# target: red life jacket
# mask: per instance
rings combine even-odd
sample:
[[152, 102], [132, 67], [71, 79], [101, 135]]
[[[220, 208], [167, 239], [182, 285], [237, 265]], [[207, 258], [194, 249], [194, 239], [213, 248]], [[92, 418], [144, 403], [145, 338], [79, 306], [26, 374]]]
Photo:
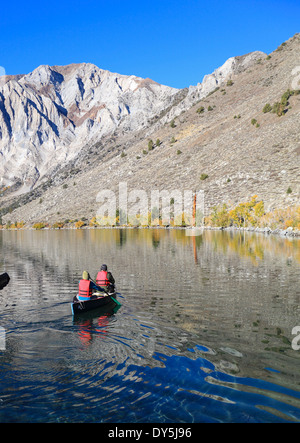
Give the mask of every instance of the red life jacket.
[[92, 289], [90, 284], [90, 280], [80, 280], [79, 285], [79, 291], [78, 296], [84, 298], [89, 299], [92, 295]]
[[100, 286], [108, 286], [110, 283], [108, 279], [107, 278], [107, 273], [109, 272], [103, 270], [98, 272], [96, 280], [96, 284]]

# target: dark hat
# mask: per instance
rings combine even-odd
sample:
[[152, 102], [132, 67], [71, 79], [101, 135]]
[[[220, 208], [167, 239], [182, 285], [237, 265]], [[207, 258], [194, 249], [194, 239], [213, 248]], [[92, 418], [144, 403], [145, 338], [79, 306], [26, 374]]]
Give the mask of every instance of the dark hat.
[[106, 271], [107, 271], [107, 265], [106, 264], [102, 264], [101, 269], [101, 270]]

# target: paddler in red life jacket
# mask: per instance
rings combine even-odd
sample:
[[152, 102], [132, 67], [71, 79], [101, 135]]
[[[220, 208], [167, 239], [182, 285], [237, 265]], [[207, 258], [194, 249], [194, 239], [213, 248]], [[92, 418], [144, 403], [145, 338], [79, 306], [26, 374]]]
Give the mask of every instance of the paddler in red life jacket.
[[83, 271], [82, 279], [79, 282], [78, 300], [83, 301], [85, 301], [95, 297], [94, 295], [93, 297], [93, 291], [96, 290], [94, 291], [104, 292], [104, 290], [93, 282], [94, 281], [90, 280], [90, 276], [88, 272], [87, 271]]
[[103, 264], [100, 269], [96, 277], [96, 284], [98, 285], [105, 290], [109, 292], [113, 292], [114, 288], [115, 280], [111, 273], [112, 272], [107, 271], [107, 265]]

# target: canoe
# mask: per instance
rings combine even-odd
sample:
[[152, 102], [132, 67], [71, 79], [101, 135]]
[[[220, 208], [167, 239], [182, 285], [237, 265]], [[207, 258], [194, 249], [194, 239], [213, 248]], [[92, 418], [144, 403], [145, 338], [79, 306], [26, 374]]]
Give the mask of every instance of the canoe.
[[116, 299], [116, 293], [114, 292], [113, 294], [109, 294], [102, 296], [101, 296], [84, 301], [79, 301], [77, 300], [77, 296], [75, 296], [71, 305], [72, 314], [75, 315], [84, 313], [101, 307], [110, 304], [108, 303], [112, 303], [116, 305], [121, 305]]
[[4, 273], [0, 275], [0, 290], [1, 290], [9, 283], [10, 279], [9, 275], [6, 273]]
[[85, 325], [89, 324], [87, 322], [91, 320], [107, 317], [110, 317], [117, 313], [120, 308], [123, 305], [119, 304], [118, 305], [114, 302], [112, 301], [102, 306], [82, 313], [78, 313], [73, 315], [73, 324], [81, 325]]

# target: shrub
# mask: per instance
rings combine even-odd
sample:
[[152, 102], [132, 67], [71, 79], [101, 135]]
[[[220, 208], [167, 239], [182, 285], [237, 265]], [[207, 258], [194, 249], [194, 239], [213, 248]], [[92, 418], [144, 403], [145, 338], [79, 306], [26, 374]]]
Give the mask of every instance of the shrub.
[[286, 109], [289, 104], [289, 98], [294, 95], [298, 95], [300, 92], [300, 90], [292, 90], [288, 89], [282, 96], [280, 102], [276, 102], [273, 106], [271, 111], [279, 116], [281, 116], [286, 113]]
[[295, 206], [293, 207], [288, 207], [284, 209], [275, 209], [274, 211], [267, 213], [259, 219], [258, 226], [268, 226], [272, 229], [287, 229], [288, 227], [292, 227], [296, 229], [300, 230], [300, 206]]
[[262, 201], [261, 201], [257, 203], [256, 204], [256, 200], [255, 203], [253, 207], [254, 213], [257, 218], [259, 218], [263, 216], [265, 212], [264, 206], [264, 202]]
[[231, 86], [235, 83], [231, 80], [228, 80], [227, 82], [227, 86]]
[[202, 114], [205, 110], [206, 109], [202, 106], [198, 108], [196, 112], [199, 114]]
[[60, 229], [64, 227], [64, 222], [55, 222], [52, 226], [52, 228], [56, 229]]
[[177, 155], [181, 154], [182, 152], [182, 151], [178, 149], [177, 151]]
[[272, 229], [286, 229], [290, 227], [300, 230], [300, 206], [288, 207], [284, 209], [276, 209], [271, 212], [265, 213], [264, 202], [262, 201], [257, 201], [257, 197], [255, 194], [250, 201], [241, 203], [235, 207], [228, 211], [227, 206], [225, 204], [213, 207], [209, 216], [205, 218], [205, 224], [212, 226], [226, 227], [228, 226], [247, 227], [251, 226], [262, 227], [268, 226]]
[[239, 227], [252, 225], [253, 226], [256, 224], [258, 219], [264, 215], [264, 205], [263, 201], [257, 201], [257, 195], [254, 195], [249, 202], [241, 203], [239, 205], [229, 212], [229, 216], [233, 224], [239, 226]]
[[92, 219], [90, 221], [89, 225], [90, 227], [94, 227], [98, 226], [97, 219], [96, 217], [92, 217]]
[[281, 103], [280, 101], [281, 105], [282, 105], [286, 107], [288, 105], [288, 101], [289, 99], [293, 94], [293, 92], [289, 90], [288, 90], [282, 95], [281, 99]]
[[274, 103], [272, 110], [273, 113], [279, 115], [277, 116], [282, 116], [283, 114], [283, 108], [279, 102], [275, 102], [277, 103]]
[[286, 42], [284, 42], [275, 50], [278, 51], [282, 51], [285, 46], [287, 45]]
[[208, 174], [204, 173], [202, 173], [200, 177], [200, 180], [204, 180], [208, 178]]
[[11, 224], [12, 224], [10, 220], [8, 220], [6, 224], [6, 228], [10, 228]]
[[264, 106], [263, 111], [263, 113], [267, 113], [272, 111], [272, 106], [268, 103]]
[[33, 224], [33, 228], [37, 230], [40, 230], [45, 228], [46, 226], [46, 224], [42, 222], [38, 222], [38, 223]]
[[82, 228], [85, 224], [85, 222], [81, 220], [77, 221], [75, 224], [75, 228], [78, 229]]
[[149, 151], [153, 150], [154, 144], [152, 140], [150, 139], [148, 142], [148, 151]]
[[211, 222], [213, 226], [226, 227], [229, 225], [229, 215], [227, 211], [227, 207], [225, 203], [221, 206], [214, 206], [212, 209], [212, 213], [210, 217]]
[[287, 192], [286, 190], [287, 194], [291, 194], [292, 192], [292, 191], [291, 187], [288, 187]]

